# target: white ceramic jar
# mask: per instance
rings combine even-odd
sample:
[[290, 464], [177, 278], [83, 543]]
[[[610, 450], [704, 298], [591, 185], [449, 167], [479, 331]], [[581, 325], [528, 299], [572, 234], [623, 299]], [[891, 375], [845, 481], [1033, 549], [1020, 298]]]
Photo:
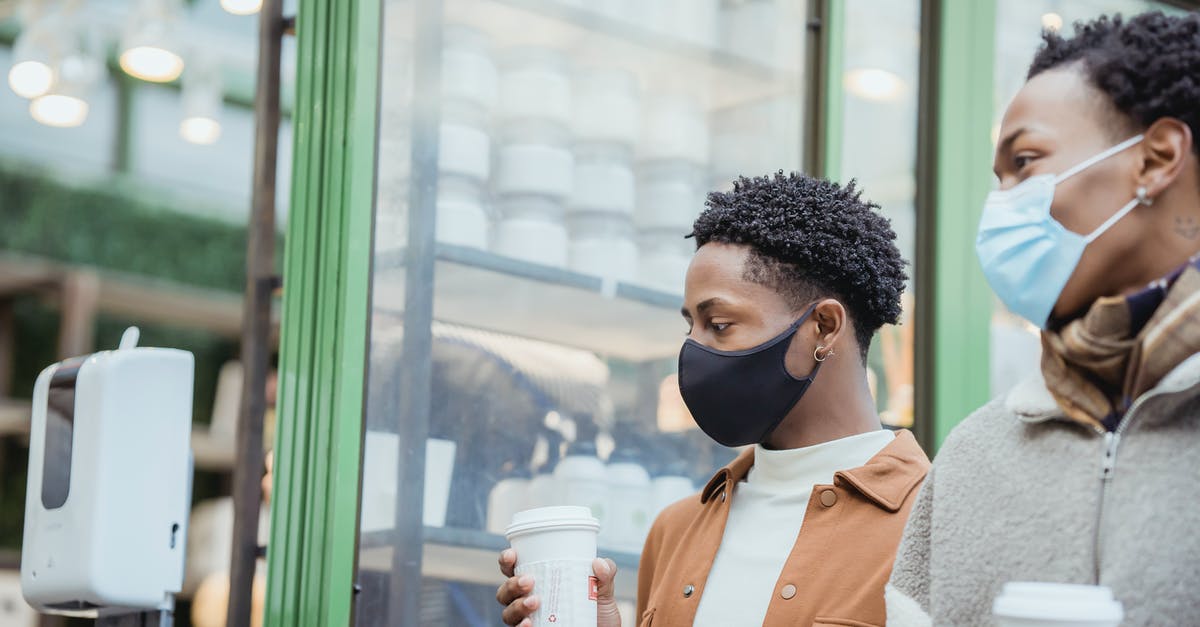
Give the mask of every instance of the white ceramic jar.
[[636, 279], [638, 271], [638, 250], [634, 237], [634, 230], [630, 217], [625, 214], [606, 212], [574, 212], [568, 215], [568, 231], [570, 235], [569, 254], [569, 268], [574, 271], [613, 281], [631, 282]]
[[638, 168], [637, 197], [635, 219], [637, 227], [642, 230], [673, 230], [688, 233], [697, 217], [704, 208], [705, 199], [704, 168], [694, 163], [682, 160], [667, 160], [641, 163]]
[[685, 277], [695, 249], [694, 240], [684, 238], [688, 231], [676, 230], [657, 230], [638, 233], [639, 261], [638, 282], [648, 287], [672, 294], [682, 294]]
[[436, 238], [443, 243], [482, 249], [486, 249], [488, 244], [489, 224], [486, 206], [486, 191], [481, 182], [468, 177], [450, 176], [441, 176], [439, 180], [437, 204]]
[[565, 56], [560, 52], [546, 48], [530, 47], [517, 47], [505, 51], [501, 56], [501, 65], [498, 114], [501, 119], [536, 119], [554, 122], [565, 127], [569, 126], [572, 113], [570, 66]]
[[632, 163], [632, 152], [622, 145], [609, 143], [582, 143], [575, 146], [574, 161], [573, 191], [569, 205], [572, 211], [601, 211], [632, 215], [635, 204], [635, 180]]
[[565, 222], [565, 208], [561, 200], [551, 197], [536, 195], [506, 195], [496, 199], [496, 207], [499, 218], [493, 231], [492, 250], [498, 254], [512, 258], [553, 267], [566, 267], [568, 259], [568, 234]]
[[440, 128], [438, 161], [441, 174], [458, 175], [475, 179], [482, 182], [487, 180], [490, 174], [490, 136], [481, 128], [455, 123], [443, 123]]
[[578, 142], [612, 142], [631, 147], [636, 146], [640, 136], [641, 122], [641, 99], [639, 82], [636, 76], [630, 72], [617, 69], [589, 69], [580, 72], [574, 83], [572, 132]]
[[647, 99], [638, 157], [643, 161], [663, 160], [685, 160], [698, 163], [706, 163], [709, 155], [709, 131], [706, 113], [698, 99], [682, 94], [659, 95]]
[[499, 76], [491, 50], [491, 39], [483, 32], [464, 25], [450, 24], [445, 27], [443, 35], [442, 80], [443, 97], [447, 100], [455, 100], [472, 103], [485, 111], [490, 111], [496, 106]]

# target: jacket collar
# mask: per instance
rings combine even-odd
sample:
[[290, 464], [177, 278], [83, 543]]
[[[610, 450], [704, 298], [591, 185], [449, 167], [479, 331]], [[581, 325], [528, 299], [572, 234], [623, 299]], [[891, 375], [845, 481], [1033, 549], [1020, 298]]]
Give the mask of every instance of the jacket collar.
[[[843, 483], [853, 488], [880, 507], [890, 512], [898, 511], [911, 491], [923, 480], [931, 463], [909, 430], [896, 431], [895, 439], [861, 467], [835, 472], [835, 483]], [[718, 471], [711, 479], [701, 493], [701, 503], [707, 503], [729, 486], [736, 484], [744, 479], [753, 465], [754, 447], [748, 447], [731, 463]]]
[[[1005, 397], [1005, 407], [1022, 421], [1029, 423], [1040, 423], [1052, 420], [1069, 420], [1065, 415], [1048, 389], [1039, 368], [1015, 386]], [[1157, 386], [1146, 392], [1143, 396], [1154, 394], [1181, 392], [1200, 384], [1200, 353], [1190, 357], [1177, 366], [1162, 379]]]

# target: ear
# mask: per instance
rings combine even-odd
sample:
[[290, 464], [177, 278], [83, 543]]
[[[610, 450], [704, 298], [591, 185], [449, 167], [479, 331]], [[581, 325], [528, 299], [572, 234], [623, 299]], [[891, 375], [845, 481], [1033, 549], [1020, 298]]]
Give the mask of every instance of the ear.
[[825, 299], [817, 304], [812, 315], [815, 326], [817, 337], [815, 338], [818, 348], [846, 354], [850, 352], [846, 342], [847, 336], [853, 335], [850, 331], [850, 322], [847, 311], [841, 303], [834, 299]]
[[1154, 122], [1144, 133], [1144, 140], [1142, 145], [1140, 170], [1137, 181], [1138, 185], [1145, 188], [1149, 197], [1154, 198], [1160, 195], [1177, 179], [1188, 163], [1188, 156], [1192, 153], [1193, 139], [1190, 127], [1177, 118], [1165, 117]]

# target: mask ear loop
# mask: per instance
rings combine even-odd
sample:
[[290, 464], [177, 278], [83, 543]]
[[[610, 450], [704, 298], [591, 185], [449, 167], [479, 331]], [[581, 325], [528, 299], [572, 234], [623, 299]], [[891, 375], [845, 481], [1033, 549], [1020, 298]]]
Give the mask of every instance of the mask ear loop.
[[1106, 159], [1126, 149], [1139, 143], [1144, 139], [1144, 135], [1139, 134], [1118, 144], [1079, 163], [1057, 176], [1055, 180], [1056, 185], [1097, 163]]
[[1116, 223], [1121, 221], [1122, 217], [1129, 215], [1129, 212], [1139, 207], [1149, 207], [1154, 203], [1154, 199], [1146, 196], [1146, 187], [1138, 187], [1138, 195], [1113, 215], [1083, 240], [1090, 244], [1102, 235]]

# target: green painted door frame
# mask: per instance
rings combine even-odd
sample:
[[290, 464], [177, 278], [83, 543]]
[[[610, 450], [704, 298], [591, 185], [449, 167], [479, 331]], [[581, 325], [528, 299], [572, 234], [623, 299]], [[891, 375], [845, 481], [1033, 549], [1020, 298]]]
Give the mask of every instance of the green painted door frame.
[[279, 396], [265, 623], [270, 627], [328, 627], [351, 624], [355, 575], [365, 371], [367, 358], [377, 122], [381, 0], [300, 0], [297, 18], [298, 58], [293, 189], [285, 249]]
[[931, 456], [955, 425], [989, 399], [990, 325], [993, 308], [992, 296], [976, 260], [974, 240], [984, 199], [991, 186], [994, 43], [996, 2], [991, 1], [923, 0], [921, 8], [921, 50], [917, 169], [917, 178], [916, 339], [916, 431]]

